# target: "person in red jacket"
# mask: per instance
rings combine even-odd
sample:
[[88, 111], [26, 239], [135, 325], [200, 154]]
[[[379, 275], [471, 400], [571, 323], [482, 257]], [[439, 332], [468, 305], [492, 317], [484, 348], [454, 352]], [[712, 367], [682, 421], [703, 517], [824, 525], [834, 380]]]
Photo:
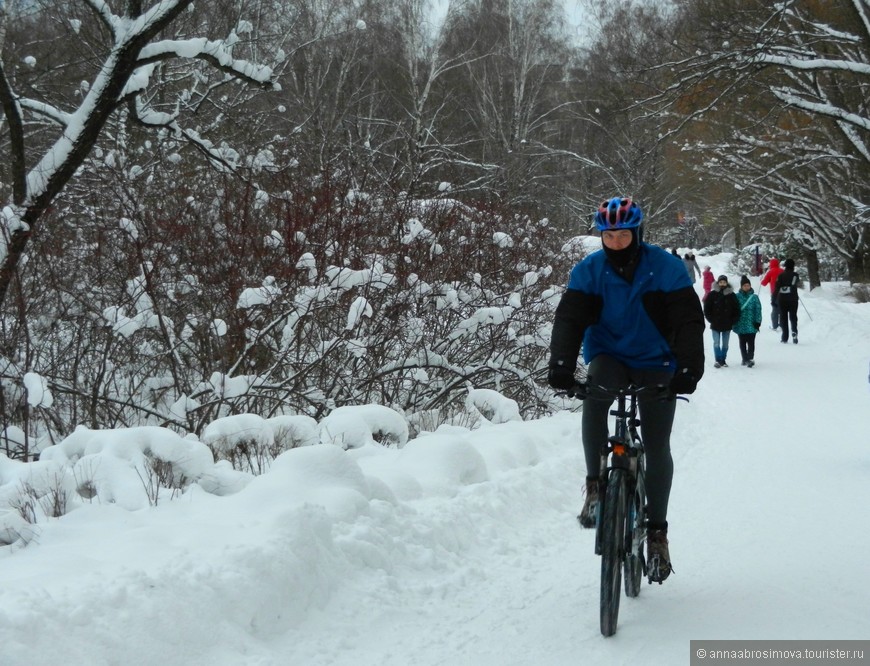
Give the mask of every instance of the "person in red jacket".
[[705, 264], [702, 274], [703, 295], [702, 300], [703, 302], [705, 300], [710, 292], [715, 279], [710, 266], [706, 265]]
[[778, 300], [775, 292], [777, 279], [784, 269], [781, 267], [778, 259], [772, 257], [768, 270], [763, 277], [760, 284], [764, 286], [769, 284], [771, 295], [771, 324], [770, 329], [777, 330], [779, 326], [779, 320], [780, 316]]

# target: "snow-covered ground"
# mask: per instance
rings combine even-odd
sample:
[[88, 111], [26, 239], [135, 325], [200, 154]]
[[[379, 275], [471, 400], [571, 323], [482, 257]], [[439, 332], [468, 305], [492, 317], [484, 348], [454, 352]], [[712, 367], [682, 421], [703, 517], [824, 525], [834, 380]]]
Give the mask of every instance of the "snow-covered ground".
[[[0, 548], [0, 662], [5, 666], [99, 665], [219, 666], [456, 665], [686, 664], [691, 639], [866, 639], [870, 634], [870, 608], [865, 572], [870, 540], [865, 512], [870, 500], [870, 305], [850, 303], [841, 284], [801, 293], [800, 344], [780, 344], [778, 333], [768, 330], [769, 292], [752, 277], [766, 320], [758, 337], [755, 369], [741, 368], [735, 335], [727, 368], [713, 369], [709, 336], [707, 371], [690, 403], [679, 405], [672, 444], [676, 471], [669, 518], [674, 575], [662, 586], [645, 586], [637, 599], [623, 599], [617, 635], [602, 639], [598, 622], [599, 560], [593, 554], [593, 534], [576, 526], [584, 472], [576, 411], [528, 422], [510, 421], [472, 431], [454, 427], [408, 440], [402, 449], [366, 445], [351, 451], [323, 443], [295, 449], [279, 458], [270, 471], [219, 496], [195, 486], [176, 499], [133, 510], [122, 502], [84, 504], [64, 517], [40, 522], [28, 545]], [[727, 256], [697, 259], [724, 273]]]

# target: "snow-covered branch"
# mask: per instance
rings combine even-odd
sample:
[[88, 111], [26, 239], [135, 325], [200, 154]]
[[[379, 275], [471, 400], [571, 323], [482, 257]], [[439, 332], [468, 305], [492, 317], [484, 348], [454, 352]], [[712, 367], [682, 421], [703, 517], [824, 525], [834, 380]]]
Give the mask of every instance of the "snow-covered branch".
[[50, 104], [41, 101], [24, 98], [18, 98], [18, 103], [22, 109], [44, 117], [50, 119], [62, 127], [67, 127], [73, 119], [72, 115], [61, 110]]
[[760, 53], [746, 58], [747, 63], [762, 65], [770, 65], [787, 69], [816, 72], [823, 71], [832, 71], [849, 72], [860, 75], [866, 76], [870, 75], [870, 64], [840, 59], [824, 58], [797, 58], [765, 53]]
[[117, 28], [120, 23], [120, 19], [112, 10], [108, 3], [103, 0], [84, 0], [85, 4], [89, 6], [100, 20], [111, 32], [113, 36], [117, 36]]
[[146, 46], [140, 51], [138, 61], [142, 65], [174, 58], [203, 60], [218, 69], [239, 78], [269, 89], [275, 88], [277, 84], [272, 80], [273, 72], [272, 67], [256, 64], [246, 60], [234, 58], [230, 49], [224, 41], [197, 38], [182, 40], [163, 40]]
[[[173, 112], [156, 111], [138, 98], [151, 86], [161, 85], [152, 81], [156, 63], [172, 58], [202, 60], [233, 78], [267, 88], [275, 88], [270, 67], [233, 57], [231, 42], [201, 38], [180, 40], [168, 39], [147, 43], [168, 29], [181, 12], [191, 5], [192, 0], [160, 0], [139, 15], [124, 17], [116, 16], [108, 3], [101, 0], [88, 0], [88, 5], [105, 25], [111, 29], [114, 39], [108, 49], [103, 45], [93, 45], [95, 50], [104, 49], [104, 61], [92, 80], [81, 87], [86, 93], [78, 107], [70, 111], [64, 110], [60, 103], [18, 95], [12, 88], [4, 72], [0, 69], [0, 99], [9, 128], [14, 202], [24, 210], [18, 217], [23, 224], [1, 230], [6, 241], [0, 260], [0, 304], [4, 300], [16, 267], [32, 234], [36, 231], [43, 214], [89, 156], [110, 118], [120, 106], [127, 105], [137, 120], [147, 125], [173, 128], [180, 135], [178, 105]], [[60, 133], [40, 156], [28, 154], [26, 114], [47, 118], [60, 126]], [[137, 3], [131, 3], [127, 8], [136, 15]], [[34, 164], [29, 172], [25, 172], [27, 163]], [[45, 137], [39, 136], [39, 142], [43, 144]]]

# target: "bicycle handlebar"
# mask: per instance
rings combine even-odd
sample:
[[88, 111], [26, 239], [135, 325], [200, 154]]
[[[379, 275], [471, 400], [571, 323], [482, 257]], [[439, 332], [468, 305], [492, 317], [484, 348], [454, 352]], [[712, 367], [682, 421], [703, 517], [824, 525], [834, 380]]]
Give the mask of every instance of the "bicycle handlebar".
[[595, 384], [584, 384], [586, 391], [591, 389], [610, 397], [617, 398], [621, 396], [629, 397], [633, 395], [638, 396], [644, 393], [649, 393], [670, 394], [670, 390], [668, 384], [644, 385], [637, 385], [631, 384], [627, 386], [618, 388], [611, 388]]
[[637, 396], [646, 393], [657, 393], [660, 399], [675, 398], [689, 402], [689, 398], [683, 395], [675, 395], [667, 384], [643, 385], [631, 384], [627, 386], [618, 388], [611, 388], [596, 384], [576, 382], [573, 387], [563, 392], [557, 392], [557, 395], [564, 395], [571, 398], [585, 399], [589, 393], [590, 389], [607, 397], [613, 398]]

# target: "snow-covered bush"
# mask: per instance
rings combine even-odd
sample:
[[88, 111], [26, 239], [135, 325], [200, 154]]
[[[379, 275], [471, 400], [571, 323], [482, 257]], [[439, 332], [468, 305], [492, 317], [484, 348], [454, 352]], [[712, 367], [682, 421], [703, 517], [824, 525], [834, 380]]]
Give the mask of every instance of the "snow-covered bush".
[[[91, 229], [115, 267], [77, 260], [69, 266], [69, 291], [34, 291], [46, 313], [63, 311], [64, 315], [29, 321], [29, 335], [41, 343], [29, 366], [3, 375], [3, 391], [22, 406], [8, 425], [19, 427], [32, 442], [47, 438], [57, 441], [82, 422], [95, 429], [137, 425], [168, 426], [182, 433], [200, 434], [219, 418], [251, 413], [267, 419], [290, 413], [318, 420], [342, 405], [379, 404], [407, 414], [441, 409], [444, 421], [466, 417], [467, 386], [495, 390], [515, 401], [523, 417], [547, 412], [551, 393], [544, 384], [550, 322], [571, 265], [587, 250], [583, 238], [568, 244], [547, 222], [448, 199], [418, 200], [359, 192], [340, 182], [291, 183], [298, 195], [255, 202], [254, 193], [233, 193], [231, 181], [200, 178], [197, 188], [172, 189], [107, 234], [99, 225], [79, 228], [76, 242], [88, 239]], [[294, 425], [282, 436], [224, 446], [210, 435], [205, 438], [216, 454], [240, 469], [262, 471], [281, 451], [317, 440]], [[25, 375], [40, 378], [41, 396], [54, 402], [26, 403]], [[66, 259], [33, 268], [44, 272], [63, 270]]]
[[394, 410], [380, 405], [343, 406], [334, 410], [321, 421], [319, 428], [320, 442], [324, 444], [334, 444], [346, 449], [358, 448], [370, 443], [374, 443], [401, 448], [408, 441], [409, 431], [407, 423], [403, 416]]
[[[177, 494], [212, 468], [215, 462], [211, 452], [202, 442], [182, 437], [167, 428], [146, 426], [119, 430], [94, 430], [81, 427], [57, 444], [42, 451], [39, 463], [31, 464], [27, 483], [36, 488], [43, 488], [47, 494], [57, 485], [59, 476], [83, 499], [105, 503], [115, 503], [129, 510], [157, 504], [161, 498]], [[38, 483], [33, 476], [34, 464], [47, 466]]]
[[202, 442], [207, 445], [214, 455], [215, 460], [228, 460], [234, 469], [260, 475], [269, 468], [273, 460], [283, 451], [283, 447], [276, 445], [274, 429], [268, 421], [255, 414], [246, 413], [219, 418], [209, 424], [202, 432]]

